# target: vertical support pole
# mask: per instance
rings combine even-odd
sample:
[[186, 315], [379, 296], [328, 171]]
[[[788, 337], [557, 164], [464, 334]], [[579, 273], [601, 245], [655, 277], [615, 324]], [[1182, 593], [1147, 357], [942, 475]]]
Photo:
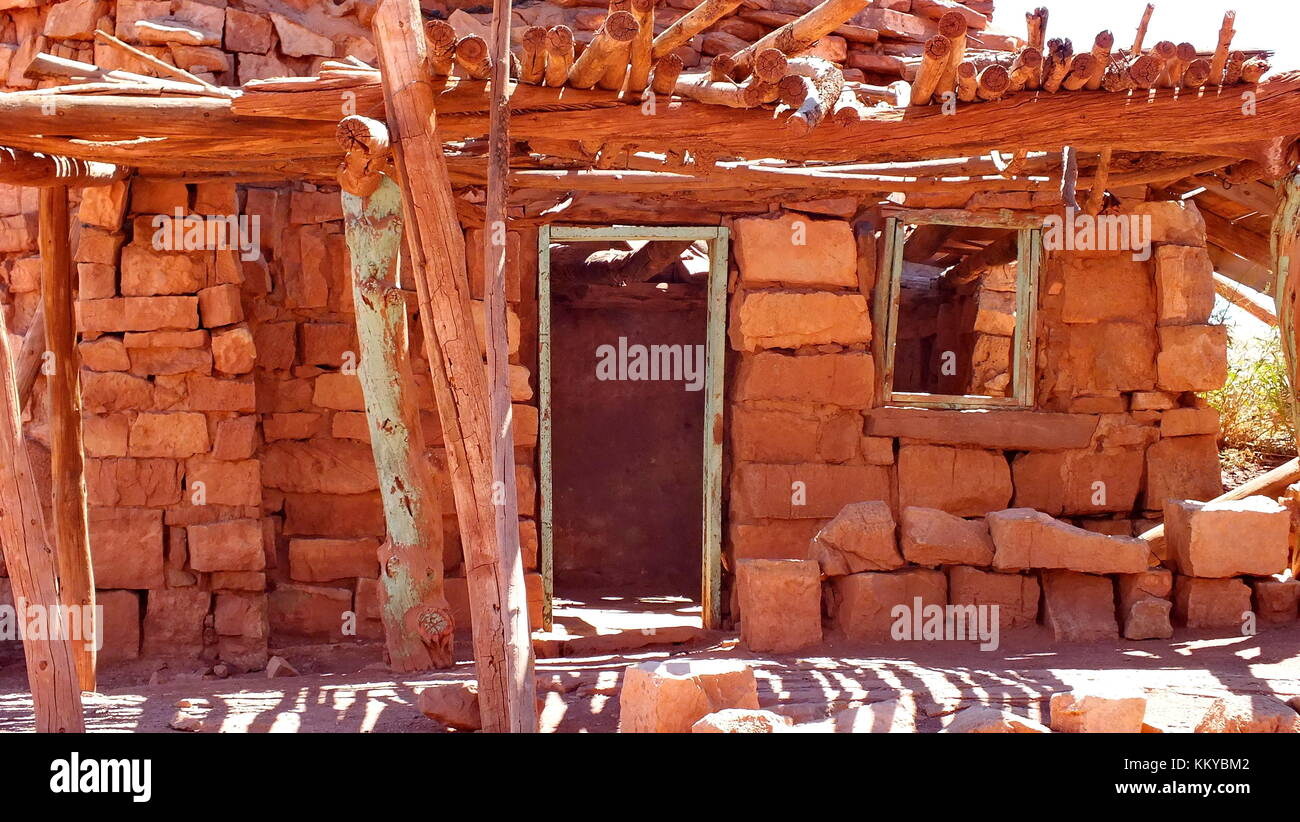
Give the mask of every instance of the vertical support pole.
[[363, 197], [343, 191], [342, 197], [360, 351], [359, 372], [389, 538], [380, 549], [381, 609], [389, 667], [398, 672], [450, 667], [454, 662], [454, 628], [443, 585], [441, 511], [430, 463], [426, 456], [418, 409], [410, 389], [414, 383], [408, 354], [407, 301], [395, 284], [402, 237], [400, 188], [386, 176], [372, 193]]
[[727, 269], [729, 229], [720, 227], [710, 245], [710, 273], [708, 285], [705, 421], [704, 464], [703, 469], [702, 604], [703, 626], [707, 629], [721, 628], [721, 524], [723, 471], [722, 456], [724, 433], [724, 406], [723, 401], [725, 361]]
[[1018, 233], [1016, 300], [1016, 324], [1014, 336], [1013, 379], [1013, 395], [1022, 406], [1032, 407], [1036, 385], [1034, 381], [1037, 337], [1036, 318], [1038, 273], [1041, 244], [1041, 231], [1036, 229], [1020, 229]]
[[543, 581], [543, 629], [550, 631], [553, 625], [553, 602], [554, 594], [552, 448], [553, 424], [551, 402], [551, 329], [550, 226], [539, 226], [538, 252], [538, 293], [539, 353], [538, 367], [539, 407], [539, 476], [538, 487], [540, 496], [539, 551], [539, 563]]
[[81, 691], [96, 691], [96, 636], [100, 628], [96, 623], [94, 582], [89, 543], [78, 360], [74, 314], [73, 274], [69, 236], [68, 190], [64, 185], [40, 188], [39, 229], [46, 348], [53, 358], [53, 373], [47, 373], [54, 519], [52, 532], [59, 582], [59, 599], [86, 634], [72, 645]]
[[[26, 447], [21, 433], [19, 397], [14, 372], [14, 361], [3, 310], [0, 310], [0, 513], [0, 546], [3, 550], [20, 625], [25, 625], [29, 611], [43, 612], [47, 621], [60, 610], [55, 555], [46, 538], [44, 515]], [[37, 732], [83, 732], [81, 696], [71, 642], [53, 638], [47, 632], [40, 638], [25, 636], [23, 644], [35, 712], [35, 723]]]
[[417, 0], [379, 0], [372, 20], [398, 181], [402, 188], [405, 240], [416, 285], [433, 386], [447, 450], [450, 478], [465, 550], [480, 708], [485, 732], [536, 732], [535, 684], [527, 621], [526, 592], [501, 573], [493, 500], [492, 435], [483, 354], [477, 342], [471, 310], [464, 241], [437, 125], [437, 115], [420, 10]]
[[[514, 443], [508, 356], [509, 348], [506, 292], [507, 220], [509, 173], [510, 70], [512, 57], [510, 48], [511, 0], [494, 0], [490, 48], [491, 65], [487, 177], [483, 257], [485, 307], [485, 341], [488, 384], [492, 479], [492, 512], [496, 534], [496, 578], [505, 582], [508, 618], [504, 626], [507, 645], [529, 660], [526, 668], [512, 672], [528, 680], [512, 683], [524, 699], [535, 699], [531, 640], [526, 603], [526, 589], [519, 535], [518, 501], [515, 474]], [[523, 606], [522, 613], [509, 611], [512, 594], [516, 604]]]
[[1274, 296], [1281, 344], [1286, 361], [1288, 380], [1288, 395], [1293, 431], [1300, 443], [1300, 372], [1300, 363], [1297, 359], [1296, 294], [1297, 278], [1293, 268], [1298, 264], [1295, 249], [1297, 231], [1300, 227], [1300, 172], [1293, 172], [1278, 183], [1278, 203], [1274, 218], [1270, 237], [1275, 276]]

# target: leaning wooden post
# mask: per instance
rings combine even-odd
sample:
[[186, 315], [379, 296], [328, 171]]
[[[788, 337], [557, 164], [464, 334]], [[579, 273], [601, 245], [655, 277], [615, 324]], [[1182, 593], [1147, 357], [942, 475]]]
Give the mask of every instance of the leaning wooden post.
[[[73, 274], [69, 236], [68, 188], [59, 185], [40, 188], [39, 245], [43, 265], [42, 282], [46, 348], [53, 359], [46, 381], [50, 410], [50, 440], [54, 522], [52, 532], [59, 576], [60, 601], [86, 630], [100, 631], [94, 619], [95, 592], [88, 533], [79, 373], [74, 313]], [[86, 641], [72, 644], [81, 690], [96, 691], [96, 645], [93, 631], [85, 636]]]
[[427, 69], [417, 0], [380, 0], [372, 20], [398, 180], [402, 188], [406, 247], [411, 256], [434, 391], [447, 450], [451, 481], [465, 552], [481, 715], [485, 731], [535, 732], [536, 728], [535, 686], [524, 589], [502, 574], [493, 507], [492, 441], [485, 370], [472, 319], [464, 241], [437, 126], [433, 87]]
[[1300, 171], [1294, 171], [1277, 184], [1278, 198], [1271, 231], [1271, 248], [1275, 277], [1274, 292], [1276, 313], [1288, 379], [1288, 398], [1293, 430], [1297, 442], [1300, 442], [1300, 360], [1297, 355], [1296, 319], [1297, 285], [1297, 273], [1294, 269], [1300, 264], [1300, 255], [1296, 254], [1297, 231], [1300, 231]]
[[[492, 508], [496, 538], [496, 578], [505, 583], [505, 591], [522, 598], [522, 613], [514, 614], [505, 627], [507, 645], [527, 658], [528, 699], [535, 699], [525, 581], [519, 535], [518, 501], [515, 477], [514, 442], [508, 356], [509, 348], [506, 291], [507, 213], [510, 148], [509, 133], [511, 88], [509, 82], [511, 0], [494, 0], [491, 39], [492, 74], [490, 87], [487, 181], [482, 253], [483, 257], [485, 305], [485, 340], [489, 401], [489, 433], [491, 438]], [[535, 702], [532, 713], [533, 731], [536, 725]], [[644, 2], [653, 10], [652, 0]], [[651, 14], [646, 25], [653, 25]], [[648, 55], [649, 39], [645, 43]]]
[[[0, 311], [0, 410], [0, 542], [9, 574], [19, 624], [25, 626], [29, 612], [43, 612], [47, 627], [61, 610], [56, 580], [59, 572], [52, 547], [47, 543], [44, 516], [27, 449], [21, 432], [19, 399], [14, 374], [14, 364], [4, 312]], [[80, 690], [71, 643], [45, 632], [42, 636], [24, 636], [23, 645], [38, 732], [80, 732], [84, 730]]]
[[350, 152], [340, 179], [360, 353], [359, 373], [389, 538], [380, 548], [380, 602], [389, 667], [397, 672], [449, 667], [454, 663], [454, 626], [443, 588], [443, 544], [439, 501], [412, 391], [414, 383], [408, 354], [407, 303], [396, 281], [402, 236], [400, 188], [389, 178], [374, 170], [360, 178], [356, 172], [372, 158], [381, 166], [388, 147], [387, 132], [382, 123], [353, 116], [340, 123], [339, 139]]

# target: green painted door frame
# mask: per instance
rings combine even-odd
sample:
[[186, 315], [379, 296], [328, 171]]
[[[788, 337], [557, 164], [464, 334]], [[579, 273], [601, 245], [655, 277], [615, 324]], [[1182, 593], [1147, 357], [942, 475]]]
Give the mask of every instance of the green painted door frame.
[[552, 624], [552, 602], [554, 591], [552, 465], [551, 372], [551, 304], [549, 248], [552, 241], [597, 241], [606, 240], [659, 241], [704, 240], [709, 248], [710, 266], [707, 300], [707, 332], [705, 386], [705, 433], [703, 467], [702, 578], [701, 602], [704, 628], [721, 627], [721, 588], [723, 409], [725, 353], [727, 268], [729, 229], [724, 227], [674, 227], [640, 226], [587, 227], [542, 225], [539, 230], [538, 253], [539, 375], [540, 429], [539, 455], [540, 473], [538, 486], [541, 497], [539, 561], [544, 585], [544, 628], [549, 630]]

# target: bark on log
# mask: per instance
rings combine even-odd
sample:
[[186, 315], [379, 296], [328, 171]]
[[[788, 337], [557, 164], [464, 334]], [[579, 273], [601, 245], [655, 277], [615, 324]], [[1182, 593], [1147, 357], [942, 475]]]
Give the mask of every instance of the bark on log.
[[1069, 70], [1062, 82], [1061, 87], [1071, 92], [1085, 87], [1088, 82], [1095, 76], [1099, 77], [1100, 73], [1096, 60], [1091, 53], [1081, 53], [1074, 56], [1070, 62]]
[[741, 4], [742, 0], [705, 0], [675, 21], [652, 41], [652, 57], [656, 60], [663, 58], [679, 47], [685, 44], [694, 36], [733, 11]]
[[1127, 52], [1131, 55], [1137, 55], [1142, 53], [1144, 40], [1154, 9], [1154, 4], [1147, 4], [1141, 18], [1135, 34], [1135, 39], [1132, 48]]
[[545, 85], [549, 87], [560, 87], [565, 85], [574, 60], [574, 39], [572, 31], [568, 26], [558, 25], [548, 30], [546, 40], [546, 62]]
[[1220, 83], [1227, 62], [1229, 51], [1234, 35], [1235, 11], [1230, 10], [1225, 13], [1218, 36], [1216, 48], [1210, 61], [1209, 82], [1216, 84]]
[[1097, 168], [1089, 190], [1089, 195], [1085, 208], [1087, 213], [1094, 216], [1100, 213], [1104, 202], [1104, 197], [1108, 183], [1110, 166], [1113, 154], [1112, 148], [1108, 146], [1101, 151]]
[[[788, 55], [797, 55], [808, 49], [819, 39], [830, 32], [865, 8], [869, 0], [824, 0], [821, 3], [797, 19], [769, 33], [748, 47], [736, 53], [736, 79], [743, 79], [751, 73], [753, 61], [758, 53], [768, 48], [776, 48]], [[963, 20], [963, 33], [966, 26]]]
[[1160, 80], [1159, 85], [1164, 88], [1178, 88], [1181, 84], [1182, 76], [1187, 66], [1196, 56], [1195, 48], [1192, 44], [1184, 42], [1176, 46], [1173, 57], [1166, 62]]
[[494, 524], [490, 418], [486, 378], [471, 313], [464, 243], [438, 129], [433, 90], [424, 69], [423, 39], [412, 36], [419, 31], [420, 11], [416, 0], [379, 0], [372, 23], [383, 76], [386, 106], [403, 200], [406, 245], [411, 257], [435, 396], [446, 445], [450, 477], [466, 556], [481, 717], [485, 731], [536, 732], [535, 685], [520, 557], [502, 556]]
[[1254, 57], [1246, 61], [1242, 69], [1242, 81], [1248, 83], [1257, 83], [1270, 70], [1271, 66], [1267, 59], [1258, 57]]
[[653, 60], [652, 54], [653, 50], [655, 0], [632, 0], [631, 11], [638, 25], [638, 31], [630, 46], [627, 85], [629, 91], [639, 93], [647, 88]]
[[1241, 81], [1245, 63], [1247, 59], [1247, 55], [1241, 51], [1235, 50], [1230, 53], [1225, 68], [1223, 81], [1224, 85], [1234, 85]]
[[1211, 66], [1209, 61], [1203, 58], [1198, 58], [1189, 63], [1183, 74], [1181, 85], [1188, 88], [1199, 88], [1204, 86], [1209, 82], [1211, 74]]
[[867, 106], [860, 100], [856, 91], [846, 86], [842, 91], [832, 113], [832, 120], [838, 125], [846, 125], [860, 121], [866, 117], [869, 112]]
[[1043, 58], [1041, 52], [1036, 48], [1027, 45], [1017, 55], [1013, 63], [1010, 74], [1009, 91], [1019, 91], [1026, 88], [1036, 88], [1041, 75]]
[[424, 23], [426, 40], [428, 51], [428, 63], [431, 74], [436, 77], [444, 77], [450, 75], [454, 64], [457, 40], [457, 36], [454, 27], [444, 20], [430, 20]]
[[738, 84], [731, 81], [714, 81], [708, 72], [696, 74], [683, 74], [678, 77], [674, 87], [674, 93], [679, 96], [687, 97], [705, 103], [733, 108], [753, 108], [777, 98], [779, 85], [755, 82], [751, 80]]
[[509, 344], [506, 281], [508, 235], [507, 228], [511, 142], [510, 137], [510, 84], [505, 60], [510, 54], [511, 0], [493, 0], [491, 55], [493, 66], [490, 94], [486, 199], [481, 249], [468, 249], [482, 254], [487, 403], [491, 489], [490, 525], [495, 528], [494, 581], [505, 585], [506, 595], [489, 601], [515, 609], [506, 633], [513, 645], [514, 676], [527, 676], [528, 684], [516, 684], [519, 698], [535, 700], [529, 707], [515, 706], [519, 715], [527, 720], [526, 731], [537, 731], [534, 672], [520, 534], [514, 452], [514, 434], [508, 360]]
[[380, 609], [384, 630], [387, 661], [392, 670], [405, 672], [453, 666], [454, 625], [443, 584], [443, 539], [438, 491], [426, 453], [407, 345], [407, 301], [396, 283], [402, 236], [400, 188], [382, 174], [377, 188], [365, 197], [343, 191], [342, 197], [361, 359], [358, 370], [387, 529], [387, 539], [380, 548]]
[[1095, 73], [1088, 80], [1084, 87], [1088, 90], [1097, 90], [1101, 88], [1102, 81], [1106, 67], [1109, 65], [1114, 42], [1114, 35], [1108, 30], [1104, 30], [1096, 36], [1090, 53], [1096, 61], [1095, 66]]
[[43, 355], [46, 349], [45, 322], [43, 305], [38, 305], [27, 330], [15, 365], [17, 389], [20, 402], [20, 411], [28, 407], [35, 381], [40, 371]]
[[1072, 42], [1067, 38], [1050, 40], [1045, 53], [1042, 78], [1042, 89], [1050, 93], [1054, 93], [1059, 90], [1069, 70], [1073, 55]]
[[342, 190], [357, 197], [368, 197], [376, 191], [382, 181], [382, 174], [391, 158], [391, 147], [387, 127], [381, 122], [368, 118], [353, 115], [342, 119], [336, 137], [346, 153], [337, 177]]
[[948, 38], [942, 35], [935, 35], [926, 42], [922, 58], [922, 62], [915, 79], [912, 84], [911, 106], [927, 106], [937, 91], [940, 79], [946, 67], [948, 58], [951, 54], [952, 44]]
[[457, 40], [454, 57], [456, 65], [466, 77], [481, 80], [487, 79], [491, 72], [490, 60], [486, 41], [478, 35], [467, 35]]
[[792, 76], [803, 77], [810, 81], [807, 94], [800, 101], [783, 100], [796, 109], [787, 120], [787, 127], [800, 136], [808, 133], [832, 112], [844, 88], [843, 74], [837, 65], [825, 59], [804, 57], [791, 59], [787, 67]]
[[1045, 47], [1046, 37], [1046, 29], [1050, 11], [1045, 7], [1039, 7], [1031, 12], [1026, 12], [1027, 40], [1028, 47], [1035, 49], [1041, 53]]
[[546, 68], [546, 47], [547, 29], [540, 26], [530, 26], [524, 32], [521, 43], [522, 55], [520, 59], [520, 71], [519, 78], [520, 82], [537, 85], [544, 79]]
[[667, 95], [671, 97], [683, 67], [682, 58], [675, 54], [670, 54], [656, 61], [651, 80], [651, 88], [656, 95]]
[[631, 12], [617, 11], [607, 16], [603, 24], [586, 48], [573, 64], [569, 72], [568, 84], [576, 88], [588, 89], [603, 81], [609, 71], [617, 67], [625, 67], [630, 43], [639, 29]]
[[85, 642], [73, 642], [73, 654], [81, 690], [96, 691], [96, 646], [91, 637], [103, 628], [94, 621], [95, 591], [89, 543], [79, 378], [80, 363], [77, 351], [67, 187], [41, 188], [39, 245], [42, 262], [42, 287], [46, 348], [53, 360], [46, 381], [49, 410], [49, 426], [54, 550], [58, 569], [60, 602], [91, 631]]
[[957, 85], [957, 98], [963, 102], [972, 102], [977, 98], [978, 84], [978, 77], [975, 65], [972, 61], [964, 61], [958, 68], [956, 79]]
[[941, 96], [946, 92], [956, 90], [958, 66], [963, 62], [967, 43], [965, 18], [954, 12], [948, 12], [941, 17], [937, 25], [939, 34], [949, 39], [951, 47], [944, 70], [939, 79], [936, 94]]
[[997, 64], [985, 67], [979, 74], [977, 92], [979, 99], [986, 101], [991, 101], [999, 99], [1007, 92], [1010, 86], [1010, 74], [1006, 68]]
[[[47, 542], [44, 515], [26, 444], [21, 431], [19, 399], [14, 377], [14, 364], [4, 311], [0, 311], [0, 492], [0, 547], [3, 551], [15, 603], [27, 606], [18, 612], [26, 616], [28, 608], [43, 609], [46, 615], [58, 614], [60, 603], [57, 585], [58, 571], [53, 549]], [[72, 645], [73, 639], [52, 639], [47, 632], [45, 638], [25, 637], [23, 647], [38, 732], [83, 732], [84, 726], [80, 689]]]

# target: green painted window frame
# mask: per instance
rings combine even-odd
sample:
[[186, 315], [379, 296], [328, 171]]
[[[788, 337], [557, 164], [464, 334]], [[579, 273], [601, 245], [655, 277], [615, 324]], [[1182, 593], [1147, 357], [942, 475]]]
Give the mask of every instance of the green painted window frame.
[[552, 628], [554, 587], [552, 467], [550, 242], [615, 240], [644, 241], [703, 240], [708, 245], [710, 264], [707, 292], [707, 326], [705, 392], [701, 600], [703, 628], [721, 628], [721, 569], [723, 453], [723, 407], [726, 329], [726, 304], [729, 228], [717, 226], [661, 226], [617, 225], [606, 227], [544, 225], [539, 227], [538, 244], [539, 384], [539, 490], [540, 496], [539, 557], [544, 589], [543, 628]]
[[[1009, 221], [1005, 216], [983, 223], [963, 212], [947, 219], [940, 211], [913, 215], [897, 212], [887, 218], [882, 232], [883, 252], [880, 258], [882, 275], [876, 285], [872, 310], [876, 338], [883, 343], [874, 345], [877, 379], [877, 404], [889, 406], [964, 409], [1032, 409], [1035, 404], [1037, 297], [1042, 251], [1041, 223], [1035, 215]], [[897, 346], [903, 254], [906, 226], [927, 224], [1006, 228], [1017, 229], [1016, 325], [1012, 345], [1012, 392], [1004, 397], [932, 394], [894, 391], [894, 365]]]

